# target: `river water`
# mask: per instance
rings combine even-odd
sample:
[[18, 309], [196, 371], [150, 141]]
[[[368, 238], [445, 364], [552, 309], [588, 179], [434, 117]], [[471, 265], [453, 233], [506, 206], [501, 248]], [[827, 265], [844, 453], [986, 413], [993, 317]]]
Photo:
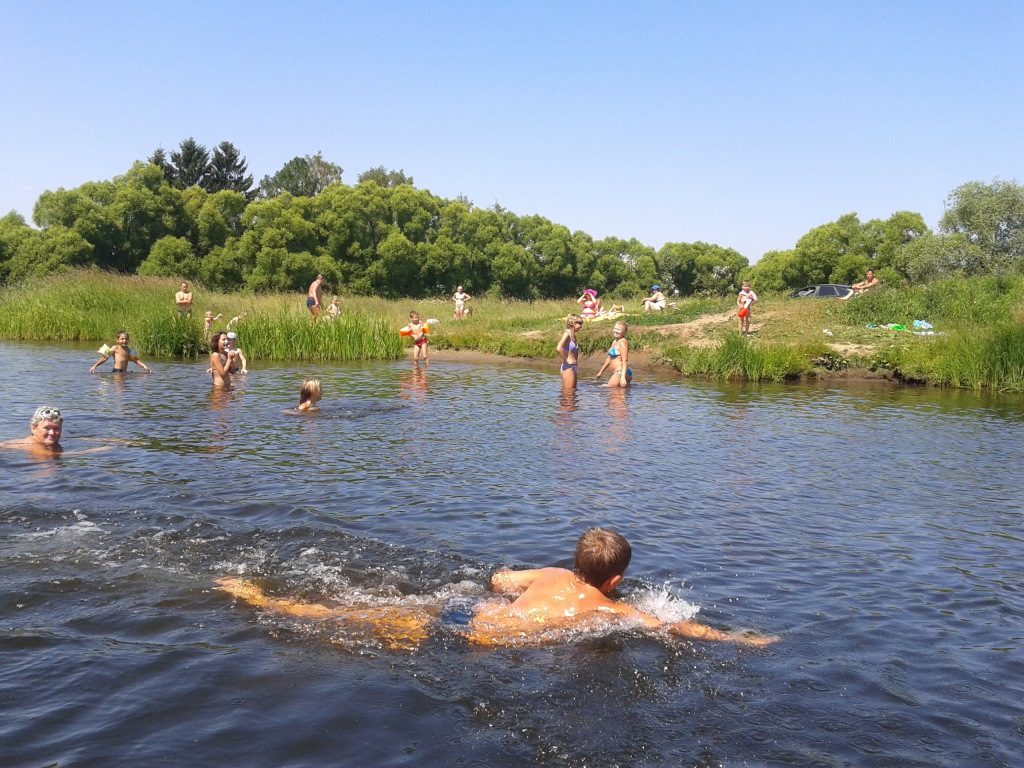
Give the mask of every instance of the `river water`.
[[[327, 367], [259, 365], [232, 393], [213, 394], [202, 363], [152, 362], [154, 375], [88, 375], [93, 355], [84, 348], [0, 345], [0, 440], [21, 436], [36, 404], [53, 403], [65, 411], [64, 456], [46, 460], [0, 450], [0, 764], [7, 766], [523, 766], [1018, 766], [1024, 764], [1023, 400], [920, 389], [812, 386], [730, 386], [641, 379], [628, 393], [582, 383], [576, 395], [562, 396], [555, 366], [437, 361], [418, 373], [408, 361]], [[613, 631], [539, 648], [479, 649], [441, 628], [413, 652], [391, 650], [338, 624], [290, 619], [255, 610], [211, 588], [218, 575], [242, 574], [278, 594], [318, 599], [471, 603], [485, 597], [488, 576], [498, 566], [570, 565], [575, 538], [589, 525], [609, 526], [629, 537], [635, 553], [620, 596], [666, 618], [695, 615], [714, 626], [779, 634], [779, 643], [760, 650]], [[307, 374], [323, 380], [323, 410], [313, 417], [286, 413]]]

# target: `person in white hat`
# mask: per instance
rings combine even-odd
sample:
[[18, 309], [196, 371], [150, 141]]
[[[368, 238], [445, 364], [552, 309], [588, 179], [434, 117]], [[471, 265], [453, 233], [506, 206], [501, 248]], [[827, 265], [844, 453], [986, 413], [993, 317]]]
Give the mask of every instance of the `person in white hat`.
[[227, 339], [227, 349], [230, 362], [229, 364], [231, 373], [247, 374], [247, 361], [245, 356], [242, 351], [238, 346], [237, 333], [233, 331], [228, 331], [226, 335]]

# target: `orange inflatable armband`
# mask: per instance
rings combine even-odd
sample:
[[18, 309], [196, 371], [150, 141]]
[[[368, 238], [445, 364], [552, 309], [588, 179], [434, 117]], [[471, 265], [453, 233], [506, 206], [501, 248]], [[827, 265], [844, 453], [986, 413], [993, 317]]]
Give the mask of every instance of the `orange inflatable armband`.
[[399, 329], [399, 335], [403, 337], [412, 336], [412, 331], [411, 327], [407, 325]]

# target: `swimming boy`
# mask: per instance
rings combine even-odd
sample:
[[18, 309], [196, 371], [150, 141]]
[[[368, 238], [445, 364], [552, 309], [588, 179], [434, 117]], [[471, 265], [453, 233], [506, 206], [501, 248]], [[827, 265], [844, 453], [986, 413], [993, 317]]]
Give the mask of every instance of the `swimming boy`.
[[[724, 632], [692, 620], [668, 623], [610, 597], [621, 581], [631, 558], [631, 547], [624, 537], [606, 529], [590, 528], [581, 535], [576, 545], [574, 570], [547, 568], [516, 571], [501, 570], [492, 575], [491, 586], [496, 593], [517, 596], [511, 604], [486, 602], [478, 606], [467, 627], [466, 638], [478, 645], [540, 644], [556, 639], [560, 631], [607, 627], [611, 624], [642, 627], [694, 639], [724, 641], [759, 646], [775, 642], [776, 637]], [[227, 577], [217, 580], [218, 588], [257, 607], [301, 618], [332, 619], [369, 623], [385, 642], [397, 633], [405, 643], [395, 643], [392, 647], [407, 647], [414, 637], [425, 638], [427, 625], [437, 615], [423, 606], [381, 608], [348, 606], [336, 607], [267, 596], [257, 585], [237, 578]]]
[[127, 332], [122, 331], [117, 333], [117, 344], [112, 348], [105, 345], [99, 349], [100, 359], [95, 362], [89, 370], [89, 373], [95, 373], [98, 366], [103, 365], [112, 355], [114, 359], [113, 373], [127, 373], [128, 362], [133, 362], [141, 368], [145, 373], [152, 373], [150, 368], [140, 361], [134, 349], [128, 347], [129, 337]]

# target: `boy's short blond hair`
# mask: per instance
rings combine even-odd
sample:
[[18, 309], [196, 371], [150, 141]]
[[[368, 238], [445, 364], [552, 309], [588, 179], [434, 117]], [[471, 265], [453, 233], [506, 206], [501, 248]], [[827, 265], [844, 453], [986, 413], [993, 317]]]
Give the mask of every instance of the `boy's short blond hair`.
[[602, 528], [589, 528], [578, 539], [575, 551], [575, 573], [590, 585], [599, 588], [612, 577], [623, 575], [631, 559], [631, 547], [627, 540], [619, 534]]

